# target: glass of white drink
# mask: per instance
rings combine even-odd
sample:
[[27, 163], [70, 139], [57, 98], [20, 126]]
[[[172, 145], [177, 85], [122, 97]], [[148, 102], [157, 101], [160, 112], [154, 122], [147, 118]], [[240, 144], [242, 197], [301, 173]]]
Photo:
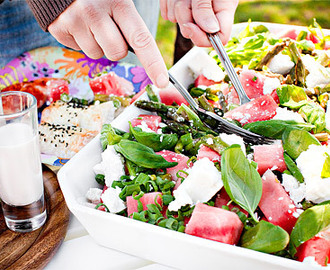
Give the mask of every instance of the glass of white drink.
[[22, 92], [10, 91], [0, 93], [0, 196], [2, 209], [7, 227], [13, 231], [22, 232], [27, 232], [35, 230], [39, 228], [45, 223], [47, 215], [44, 199], [44, 189], [38, 137], [38, 121], [37, 102], [35, 97], [28, 93]]

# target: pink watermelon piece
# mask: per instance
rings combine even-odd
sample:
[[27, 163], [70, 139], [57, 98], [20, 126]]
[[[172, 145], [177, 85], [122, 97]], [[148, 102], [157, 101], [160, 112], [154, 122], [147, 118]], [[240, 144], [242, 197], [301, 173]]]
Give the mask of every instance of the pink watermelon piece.
[[315, 35], [310, 33], [309, 32], [306, 38], [306, 39], [311, 41], [315, 44], [320, 43], [320, 39]]
[[[155, 200], [156, 200], [158, 204], [162, 206], [162, 201], [161, 192], [153, 192], [149, 193], [146, 193], [139, 199], [141, 202], [143, 206], [143, 210], [147, 210], [147, 205], [150, 204], [155, 204]], [[133, 196], [129, 196], [126, 198], [127, 206], [127, 212], [129, 217], [131, 217], [131, 214], [135, 212], [138, 212], [138, 200], [134, 199]]]
[[275, 89], [271, 94], [272, 97], [277, 104], [280, 104], [279, 98]]
[[[248, 216], [248, 212], [233, 202], [232, 201], [231, 199], [224, 188], [222, 188], [218, 194], [216, 196], [215, 202], [214, 206], [220, 208], [222, 208], [222, 206], [228, 206], [229, 210], [231, 210], [234, 208], [236, 208], [247, 216]], [[228, 205], [229, 201], [231, 203]]]
[[[167, 173], [168, 173], [172, 176], [172, 180], [176, 182], [178, 181], [177, 173], [179, 170], [183, 170], [183, 171], [187, 170], [189, 166], [188, 165], [189, 157], [182, 154], [177, 153], [169, 150], [163, 150], [158, 152], [155, 154], [161, 155], [166, 161], [171, 162], [176, 162], [179, 164], [175, 166], [170, 168], [167, 168]], [[178, 173], [184, 177], [186, 177], [186, 175], [184, 174], [182, 174]]]
[[120, 77], [113, 72], [110, 72], [106, 74], [103, 74], [100, 76], [94, 78], [89, 81], [89, 84], [94, 94], [100, 94], [122, 96], [126, 96], [134, 94], [134, 87], [132, 83], [124, 78]]
[[[263, 91], [264, 83], [266, 77], [257, 72], [253, 70], [243, 69], [239, 75], [239, 79], [248, 97], [251, 99], [257, 98], [263, 95]], [[228, 96], [228, 103], [239, 104], [239, 100], [238, 95], [234, 88], [232, 86], [229, 91], [230, 91], [229, 95]]]
[[307, 257], [314, 257], [316, 262], [322, 266], [326, 266], [329, 261], [330, 257], [330, 244], [329, 233], [326, 235], [322, 235], [322, 233], [320, 233], [309, 240], [305, 242], [297, 248], [297, 252], [296, 254], [297, 260], [302, 262]]
[[284, 30], [277, 35], [279, 39], [280, 38], [289, 38], [295, 40], [296, 40], [300, 31], [296, 29], [288, 29]]
[[155, 132], [157, 132], [158, 129], [162, 119], [161, 118], [160, 116], [154, 115], [144, 115], [142, 114], [135, 118], [131, 121], [132, 126], [134, 127], [142, 125], [147, 125], [147, 127]]
[[225, 113], [224, 117], [239, 121], [243, 125], [253, 122], [260, 121], [268, 120], [274, 117], [276, 113], [276, 110], [278, 106], [274, 100], [270, 95], [264, 95], [240, 106], [232, 110]]
[[202, 75], [202, 74], [198, 76], [195, 80], [194, 85], [195, 87], [202, 86], [210, 86], [216, 84], [216, 82], [212, 80], [207, 79], [204, 75]]
[[219, 153], [210, 148], [203, 144], [199, 148], [197, 156], [197, 160], [207, 157], [210, 161], [215, 162], [219, 162], [221, 161], [221, 157]]
[[243, 228], [243, 224], [240, 220], [237, 214], [223, 209], [211, 206], [201, 203], [197, 203], [193, 211], [191, 218], [186, 226], [185, 233], [196, 236], [224, 243], [233, 245], [237, 244], [240, 238]]
[[162, 89], [159, 91], [159, 95], [161, 102], [167, 105], [171, 105], [174, 103], [181, 105], [182, 103], [188, 106], [189, 104], [176, 88], [175, 88], [171, 85], [166, 88]]
[[254, 154], [254, 161], [258, 164], [258, 168], [257, 168], [260, 175], [263, 175], [268, 169], [272, 170], [276, 170], [282, 172], [287, 169], [287, 167], [284, 160], [283, 153], [284, 152], [282, 144], [276, 144], [272, 145], [257, 145], [253, 146]]
[[259, 203], [259, 207], [266, 218], [269, 222], [275, 225], [278, 225], [289, 233], [291, 232], [297, 220], [298, 214], [297, 215], [296, 207], [291, 199], [272, 171], [267, 170], [262, 177], [262, 195], [261, 199]]
[[263, 76], [259, 73], [253, 70], [249, 70], [245, 69], [239, 74], [239, 79], [247, 95], [250, 99], [257, 98], [263, 95], [263, 90], [265, 78], [265, 76]]

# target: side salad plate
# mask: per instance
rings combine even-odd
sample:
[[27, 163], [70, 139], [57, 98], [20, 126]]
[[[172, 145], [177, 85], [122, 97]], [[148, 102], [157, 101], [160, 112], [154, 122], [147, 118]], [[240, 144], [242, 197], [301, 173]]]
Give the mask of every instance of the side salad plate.
[[330, 254], [330, 169], [328, 93], [330, 88], [330, 49], [330, 31], [322, 29], [315, 21], [311, 28], [265, 23], [251, 22], [234, 25], [231, 39], [225, 47], [246, 92], [251, 101], [242, 105], [214, 51], [195, 47], [184, 56], [169, 72], [187, 88], [199, 106], [244, 129], [274, 139], [274, 144], [253, 145], [237, 135], [214, 131], [212, 120], [193, 112], [184, 98], [173, 88], [159, 90], [152, 86], [146, 86], [146, 91], [111, 122], [103, 125], [100, 133], [67, 162], [58, 172], [58, 179], [68, 207], [98, 244], [155, 262], [181, 269], [316, 269], [327, 265]]
[[38, 102], [40, 125], [40, 140], [43, 164], [61, 166], [65, 163], [97, 134], [102, 124], [110, 121], [117, 115], [129, 104], [129, 97], [137, 93], [147, 85], [150, 81], [143, 68], [138, 66], [122, 62], [114, 62], [104, 58], [96, 60], [88, 58], [84, 53], [61, 47], [43, 47], [25, 53], [9, 62], [4, 68], [0, 69], [0, 91], [14, 90], [19, 91], [28, 91], [36, 97]]

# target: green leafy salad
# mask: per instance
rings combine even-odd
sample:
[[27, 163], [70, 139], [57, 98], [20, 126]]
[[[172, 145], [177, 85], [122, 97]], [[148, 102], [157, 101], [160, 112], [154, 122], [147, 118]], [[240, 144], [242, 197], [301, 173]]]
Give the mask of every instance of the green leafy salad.
[[265, 26], [248, 23], [246, 29], [230, 40], [225, 47], [244, 88], [251, 101], [242, 105], [214, 51], [209, 51], [209, 58], [216, 64], [202, 69], [191, 68], [195, 78], [188, 90], [202, 108], [215, 113], [239, 127], [275, 139], [273, 144], [257, 145], [247, 144], [239, 135], [214, 132], [214, 123], [193, 111], [174, 88], [158, 90], [149, 85], [146, 89], [149, 100], [138, 99], [133, 105], [141, 109], [141, 114], [128, 121], [129, 129], [124, 131], [109, 124], [104, 125], [101, 132], [102, 161], [93, 168], [99, 188], [91, 188], [86, 195], [89, 202], [97, 209], [195, 236], [317, 265], [327, 266], [330, 254], [330, 150], [328, 145], [329, 123], [328, 103], [330, 92], [330, 36], [314, 21], [313, 25], [302, 30], [293, 28], [273, 34]]

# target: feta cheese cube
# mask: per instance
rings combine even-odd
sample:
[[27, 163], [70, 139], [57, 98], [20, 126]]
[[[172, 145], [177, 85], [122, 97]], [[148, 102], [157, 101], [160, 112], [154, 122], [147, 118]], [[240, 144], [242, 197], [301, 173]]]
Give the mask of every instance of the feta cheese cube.
[[101, 202], [100, 198], [101, 200], [102, 189], [96, 188], [91, 188], [87, 191], [86, 196], [87, 200], [92, 203], [95, 204], [99, 204]]
[[187, 204], [194, 205], [199, 202], [206, 202], [212, 198], [223, 186], [223, 183], [221, 178], [221, 174], [212, 162], [207, 158], [203, 158], [196, 161], [193, 166], [189, 171], [189, 175], [178, 188], [178, 189], [173, 192], [175, 200], [170, 203], [168, 209], [171, 211], [177, 211], [183, 206]]
[[300, 123], [304, 123], [305, 122], [301, 115], [299, 113], [292, 111], [291, 111], [286, 108], [284, 108], [278, 107], [276, 110], [276, 115], [271, 119], [278, 120], [293, 120]]
[[117, 186], [116, 188], [112, 188], [112, 187], [107, 188], [101, 196], [101, 198], [103, 202], [107, 207], [111, 213], [116, 213], [120, 212], [125, 209], [126, 209], [126, 206], [124, 201], [120, 199], [119, 195], [121, 191], [121, 189]]
[[104, 172], [105, 178], [105, 183], [107, 187], [110, 187], [113, 181], [117, 181], [120, 180], [120, 177], [125, 174], [124, 167], [124, 162], [122, 156], [118, 153], [116, 151], [113, 145], [108, 145], [107, 149], [101, 154], [102, 156], [102, 160], [101, 165]]
[[314, 88], [315, 86], [322, 85], [326, 85], [330, 83], [330, 70], [326, 68], [316, 61], [312, 56], [308, 55], [303, 55], [302, 58], [303, 63], [308, 71], [309, 73], [306, 77], [306, 86], [309, 88]]
[[220, 136], [221, 140], [230, 146], [231, 145], [236, 144], [240, 145], [243, 152], [246, 157], [246, 149], [243, 138], [235, 134], [230, 134], [222, 133], [218, 136]]
[[306, 188], [305, 183], [302, 183], [298, 182], [296, 178], [291, 175], [287, 174], [284, 173], [282, 176], [282, 185], [288, 193], [289, 193], [290, 197], [296, 205], [304, 199], [306, 195]]
[[301, 172], [305, 180], [306, 190], [306, 199], [315, 203], [320, 203], [325, 201], [330, 200], [330, 178], [321, 178], [321, 174], [324, 164], [326, 157], [325, 153], [329, 153], [330, 150], [325, 146], [314, 145], [310, 145], [307, 151], [302, 152], [296, 160], [297, 166]]
[[281, 53], [276, 55], [275, 55], [271, 61], [269, 62], [268, 67], [271, 72], [280, 74], [284, 75], [290, 72], [290, 71], [294, 66], [294, 62], [292, 61], [291, 60], [290, 56]]
[[264, 95], [269, 94], [271, 94], [274, 90], [280, 86], [281, 86], [281, 83], [279, 79], [277, 78], [271, 78], [267, 77], [264, 81], [263, 92]]

